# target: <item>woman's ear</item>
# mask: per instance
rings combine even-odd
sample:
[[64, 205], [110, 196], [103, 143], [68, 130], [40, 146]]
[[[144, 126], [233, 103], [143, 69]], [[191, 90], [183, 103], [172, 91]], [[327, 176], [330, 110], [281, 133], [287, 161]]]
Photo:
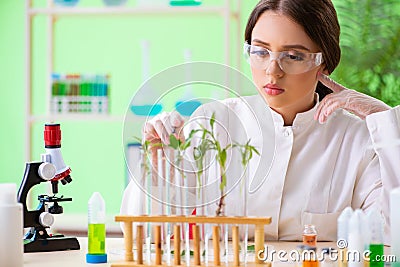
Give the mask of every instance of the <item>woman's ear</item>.
[[324, 63], [320, 65], [319, 68], [319, 72], [329, 76], [329, 72], [327, 68], [326, 67], [325, 63]]

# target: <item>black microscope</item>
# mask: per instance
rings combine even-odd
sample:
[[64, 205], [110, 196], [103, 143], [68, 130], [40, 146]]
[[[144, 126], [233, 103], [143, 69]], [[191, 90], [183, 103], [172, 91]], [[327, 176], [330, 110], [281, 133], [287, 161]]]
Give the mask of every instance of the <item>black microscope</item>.
[[[66, 237], [60, 234], [56, 234], [52, 235], [47, 233], [46, 228], [49, 228], [54, 222], [53, 214], [59, 214], [63, 213], [63, 207], [58, 204], [61, 202], [72, 201], [72, 198], [57, 197], [58, 189], [58, 183], [60, 182], [64, 185], [72, 181], [70, 174], [71, 170], [65, 164], [61, 154], [61, 135], [60, 124], [45, 124], [44, 137], [46, 153], [41, 155], [41, 162], [30, 162], [26, 164], [24, 176], [18, 192], [18, 200], [23, 206], [24, 229], [30, 227], [24, 238], [24, 252], [42, 252], [68, 250], [79, 250], [80, 246], [78, 240], [74, 237]], [[39, 204], [36, 210], [28, 210], [27, 205], [27, 198], [29, 190], [33, 187], [44, 182], [51, 182], [53, 195], [38, 195]]]

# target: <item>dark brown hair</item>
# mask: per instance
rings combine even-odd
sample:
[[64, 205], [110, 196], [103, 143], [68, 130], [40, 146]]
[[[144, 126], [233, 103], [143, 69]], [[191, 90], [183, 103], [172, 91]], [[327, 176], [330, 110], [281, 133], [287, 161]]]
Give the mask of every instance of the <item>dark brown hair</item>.
[[[260, 16], [265, 12], [269, 10], [282, 14], [289, 17], [298, 24], [301, 25], [306, 33], [310, 38], [319, 48], [322, 52], [326, 70], [331, 74], [339, 63], [341, 52], [339, 45], [340, 26], [339, 25], [335, 8], [330, 0], [261, 0], [252, 11], [248, 20], [245, 31], [245, 39], [250, 45], [252, 38], [252, 31]], [[321, 100], [332, 91], [320, 82], [318, 82], [316, 91], [319, 95]]]

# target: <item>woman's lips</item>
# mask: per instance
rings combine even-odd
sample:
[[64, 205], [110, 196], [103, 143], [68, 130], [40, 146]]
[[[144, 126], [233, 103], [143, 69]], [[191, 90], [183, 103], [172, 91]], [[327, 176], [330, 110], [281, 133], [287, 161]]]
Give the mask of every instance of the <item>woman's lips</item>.
[[282, 94], [285, 90], [273, 84], [268, 84], [264, 86], [264, 92], [269, 95], [275, 96], [276, 95]]

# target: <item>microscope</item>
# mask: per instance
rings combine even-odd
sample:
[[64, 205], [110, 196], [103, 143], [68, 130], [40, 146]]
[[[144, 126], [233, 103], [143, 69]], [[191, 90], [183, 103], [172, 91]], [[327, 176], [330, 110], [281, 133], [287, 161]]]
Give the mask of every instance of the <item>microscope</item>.
[[[41, 155], [41, 162], [30, 162], [26, 163], [23, 179], [18, 192], [18, 201], [23, 205], [23, 220], [24, 228], [31, 227], [24, 237], [24, 252], [42, 252], [68, 250], [79, 250], [80, 246], [78, 240], [74, 237], [66, 237], [60, 234], [56, 234], [52, 235], [47, 233], [46, 228], [49, 228], [54, 222], [54, 218], [53, 214], [59, 214], [63, 213], [63, 208], [59, 203], [61, 202], [72, 201], [72, 198], [57, 197], [59, 181], [64, 185], [70, 183], [72, 180], [70, 176], [71, 170], [64, 162], [61, 153], [61, 135], [60, 124], [45, 124], [44, 135], [45, 147], [46, 153]], [[36, 210], [28, 210], [27, 205], [27, 199], [29, 190], [36, 185], [50, 181], [53, 195], [38, 195], [39, 204]]]

